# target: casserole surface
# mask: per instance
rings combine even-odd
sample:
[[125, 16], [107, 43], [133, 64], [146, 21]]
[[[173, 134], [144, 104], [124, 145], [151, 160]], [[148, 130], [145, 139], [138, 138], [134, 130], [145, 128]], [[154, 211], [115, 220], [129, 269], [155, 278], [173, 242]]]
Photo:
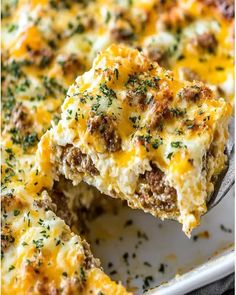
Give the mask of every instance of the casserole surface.
[[[70, 1], [28, 0], [10, 1], [2, 1], [2, 143], [2, 187], [3, 201], [13, 205], [7, 207], [8, 213], [2, 213], [4, 228], [15, 222], [21, 223], [27, 212], [34, 212], [33, 201], [40, 196], [46, 183], [38, 178], [28, 185], [29, 173], [35, 163], [35, 153], [38, 141], [50, 126], [52, 119], [55, 123], [59, 120], [60, 108], [68, 88], [77, 75], [89, 69], [96, 54], [112, 43], [123, 43], [143, 50], [146, 55], [174, 72], [180, 79], [189, 80], [197, 79], [209, 83], [218, 96], [224, 96], [227, 100], [232, 101], [233, 95], [233, 67], [232, 40], [233, 4], [229, 1], [226, 6], [223, 1], [166, 1], [164, 5], [158, 1]], [[7, 289], [9, 284], [8, 275], [15, 280], [16, 272], [21, 273], [22, 264], [12, 264], [8, 258], [4, 268], [3, 278]], [[7, 256], [18, 249], [20, 254], [24, 249], [16, 238], [5, 251]], [[23, 207], [22, 214], [17, 214], [19, 209], [15, 202], [15, 198], [21, 203], [29, 199]], [[35, 235], [39, 226], [33, 214], [32, 231], [35, 226]], [[14, 231], [18, 235], [24, 237], [17, 225]], [[46, 209], [40, 209], [40, 214], [45, 217]], [[36, 273], [35, 280], [41, 276]], [[89, 207], [90, 198], [86, 198]], [[25, 281], [21, 286], [24, 293], [24, 285]], [[13, 265], [15, 270], [9, 270]], [[5, 214], [9, 215], [5, 221]], [[51, 251], [55, 248], [53, 244]]]

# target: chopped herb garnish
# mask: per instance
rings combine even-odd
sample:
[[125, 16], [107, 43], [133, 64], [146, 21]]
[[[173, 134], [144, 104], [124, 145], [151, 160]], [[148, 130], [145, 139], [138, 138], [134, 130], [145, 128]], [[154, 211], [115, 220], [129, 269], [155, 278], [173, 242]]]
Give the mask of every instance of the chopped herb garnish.
[[107, 10], [106, 19], [105, 17], [105, 22], [106, 24], [110, 21], [111, 17], [111, 13], [108, 11]]
[[119, 77], [119, 72], [117, 68], [115, 68], [114, 71], [117, 81]]
[[123, 254], [123, 258], [126, 264], [128, 265], [129, 264], [128, 260], [129, 256], [128, 252], [127, 252]]
[[173, 115], [175, 117], [179, 117], [184, 115], [185, 113], [186, 115], [186, 109], [175, 108], [171, 108], [173, 109], [170, 109], [170, 111]]
[[182, 60], [186, 58], [185, 57], [184, 55], [180, 55], [178, 58], [178, 60]]
[[148, 239], [147, 235], [143, 232], [142, 233], [139, 229], [137, 232], [138, 239], [139, 238], [141, 238], [145, 240], [149, 240]]
[[80, 278], [82, 282], [85, 282], [86, 280], [85, 272], [82, 266], [80, 269]]
[[149, 267], [153, 266], [148, 262], [146, 261], [145, 260], [144, 265], [145, 265]]
[[58, 246], [61, 242], [61, 240], [59, 238], [56, 242], [56, 246]]
[[103, 83], [102, 85], [101, 83], [99, 88], [100, 90], [106, 97], [111, 99], [116, 98], [116, 93], [112, 89], [107, 87], [106, 83]]
[[197, 241], [198, 239], [198, 235], [194, 235], [193, 237], [193, 241]]
[[124, 227], [127, 227], [132, 225], [133, 223], [134, 222], [130, 219], [126, 221]]
[[38, 136], [36, 132], [32, 132], [34, 133], [28, 134], [27, 135], [23, 137], [23, 143], [22, 141], [23, 149], [26, 150], [30, 147], [34, 146], [39, 140]]
[[53, 97], [56, 97], [57, 92], [58, 92], [65, 95], [66, 93], [66, 89], [53, 77], [49, 77], [43, 76], [42, 83], [43, 81], [43, 85], [46, 91], [46, 95], [49, 95]]
[[164, 273], [165, 271], [165, 265], [162, 263], [161, 263], [158, 270], [159, 272]]
[[171, 142], [171, 147], [176, 148], [182, 148], [184, 146], [182, 142], [178, 141], [174, 142]]
[[196, 125], [194, 121], [195, 120], [186, 120], [185, 123], [187, 127], [187, 129], [193, 129]]
[[156, 139], [155, 139], [152, 144], [152, 146], [154, 149], [158, 149], [159, 146], [163, 144], [162, 140]]
[[15, 209], [13, 213], [14, 213], [14, 216], [18, 216], [20, 214], [20, 210], [16, 209]]
[[39, 249], [43, 247], [44, 246], [43, 242], [43, 238], [41, 238], [37, 240], [33, 240], [33, 244], [35, 245], [36, 249]]
[[11, 24], [8, 29], [9, 34], [10, 33], [14, 31], [18, 28], [18, 25], [14, 24]]
[[220, 226], [221, 230], [227, 233], [232, 233], [232, 229], [228, 228], [226, 228], [222, 223]]
[[14, 268], [15, 270], [15, 266], [13, 265], [12, 265], [9, 267], [9, 271], [13, 270]]
[[172, 151], [171, 154], [170, 152], [167, 156], [167, 159], [171, 160], [173, 153]]
[[147, 276], [146, 278], [145, 276], [144, 282], [143, 289], [146, 289], [150, 287], [150, 281], [151, 283], [153, 281], [153, 277], [151, 276]]
[[100, 107], [100, 103], [97, 103], [93, 104], [91, 109], [96, 112], [97, 112], [98, 108]]
[[84, 25], [80, 23], [81, 24], [78, 24], [74, 32], [75, 33], [81, 34], [84, 33], [85, 29]]

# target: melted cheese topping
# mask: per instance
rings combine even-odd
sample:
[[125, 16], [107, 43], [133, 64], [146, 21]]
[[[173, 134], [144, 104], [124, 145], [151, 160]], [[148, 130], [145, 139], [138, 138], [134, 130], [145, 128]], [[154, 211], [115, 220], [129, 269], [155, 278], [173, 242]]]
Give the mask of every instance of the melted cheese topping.
[[[147, 54], [174, 71], [176, 77], [186, 79], [183, 69], [187, 68], [193, 71], [202, 80], [210, 84], [211, 88], [231, 102], [234, 91], [233, 60], [233, 20], [223, 16], [217, 7], [204, 5], [204, 1], [166, 1], [124, 0], [120, 1], [112, 0], [80, 1], [82, 2], [67, 0], [60, 1], [40, 0], [10, 0], [2, 2], [2, 117], [2, 186], [3, 194], [13, 194], [22, 186], [27, 188], [27, 194], [31, 194], [31, 199], [37, 198], [36, 193], [41, 193], [44, 186], [48, 187], [52, 186], [52, 179], [31, 171], [35, 163], [35, 153], [38, 142], [42, 136], [51, 125], [52, 121], [57, 123], [60, 115], [60, 108], [69, 85], [73, 82], [76, 76], [89, 69], [96, 54], [107, 47], [112, 43], [126, 43], [133, 47], [139, 48]], [[196, 46], [193, 40], [203, 32], [213, 32], [218, 43], [214, 52], [203, 51]], [[113, 161], [124, 167], [132, 159], [133, 151], [118, 154]], [[120, 129], [123, 137], [131, 132], [124, 121]], [[10, 276], [14, 277], [16, 273], [21, 271], [20, 263], [14, 271], [9, 271]], [[16, 253], [19, 245], [13, 243], [11, 247], [11, 253]], [[5, 279], [3, 287], [9, 293], [11, 287]], [[4, 279], [10, 265], [4, 263]], [[48, 161], [44, 153], [45, 160], [44, 165]], [[193, 41], [193, 47], [188, 45]], [[140, 151], [143, 155], [144, 160], [145, 152]], [[32, 211], [29, 206], [27, 210]]]
[[[21, 188], [13, 195], [7, 195], [2, 198], [2, 211], [3, 215], [2, 222], [2, 290], [3, 294], [31, 294], [54, 293], [59, 292], [63, 294], [105, 294], [111, 292], [115, 294], [128, 294], [122, 286], [113, 282], [103, 273], [99, 267], [99, 263], [89, 253], [88, 244], [79, 237], [71, 232], [68, 226], [50, 210], [50, 199], [46, 191], [38, 195], [28, 194], [25, 190]], [[34, 196], [34, 202], [32, 202], [32, 196]]]
[[[141, 53], [128, 47], [113, 45], [97, 56], [90, 71], [77, 78], [75, 84], [70, 87], [65, 101], [62, 107], [62, 113], [60, 122], [44, 136], [38, 153], [39, 162], [44, 163], [44, 154], [51, 152], [51, 165], [48, 161], [45, 170], [41, 164], [41, 169], [48, 178], [52, 177], [57, 162], [59, 162], [59, 171], [76, 184], [82, 179], [89, 183], [94, 185], [102, 192], [128, 200], [133, 207], [141, 208], [163, 218], [168, 217], [164, 209], [159, 213], [154, 205], [147, 209], [140, 204], [140, 197], [137, 193], [139, 177], [147, 171], [151, 171], [154, 163], [163, 172], [168, 183], [177, 190], [178, 213], [171, 215], [183, 224], [183, 230], [188, 234], [199, 222], [200, 215], [206, 212], [206, 201], [213, 189], [212, 176], [216, 176], [224, 168], [225, 160], [224, 150], [227, 138], [227, 126], [231, 111], [230, 104], [221, 99], [214, 98], [211, 90], [199, 82], [182, 82], [175, 79], [170, 72], [159, 67], [157, 63], [153, 63]], [[88, 167], [81, 171], [70, 170], [74, 162], [73, 158], [63, 159], [64, 151], [60, 157], [55, 154], [55, 145], [63, 147], [73, 146], [90, 157], [98, 172], [94, 175]], [[206, 174], [206, 170], [210, 168], [204, 165], [204, 160], [214, 144], [215, 148], [212, 152], [215, 163]]]
[[[52, 120], [57, 122], [60, 110], [60, 105], [67, 89], [77, 75], [89, 69], [96, 54], [113, 42], [124, 43], [140, 48], [150, 57], [174, 71], [175, 76], [185, 80], [199, 79], [209, 84], [218, 95], [232, 101], [234, 92], [233, 57], [233, 23], [230, 19], [225, 17], [217, 7], [204, 5], [204, 1], [167, 1], [163, 4], [155, 0], [146, 2], [141, 0], [131, 1], [88, 1], [84, 4], [80, 4], [67, 0], [62, 2], [45, 0], [39, 1], [21, 0], [3, 4], [2, 38], [3, 60], [3, 82], [2, 86], [3, 94], [3, 147], [13, 146], [15, 158], [10, 160], [15, 168], [14, 173], [20, 185], [35, 159], [29, 155], [34, 154], [37, 142], [50, 125]], [[211, 44], [202, 49], [197, 44], [196, 39], [203, 34], [213, 34], [214, 51]], [[14, 129], [14, 125], [18, 122], [24, 121], [23, 117], [29, 117], [29, 127], [24, 133], [23, 128]], [[18, 104], [22, 104], [25, 108], [24, 113], [30, 113], [26, 116], [22, 115], [13, 119]], [[7, 175], [4, 179], [4, 187], [11, 186], [12, 172], [8, 166]], [[28, 157], [27, 163], [21, 158]]]

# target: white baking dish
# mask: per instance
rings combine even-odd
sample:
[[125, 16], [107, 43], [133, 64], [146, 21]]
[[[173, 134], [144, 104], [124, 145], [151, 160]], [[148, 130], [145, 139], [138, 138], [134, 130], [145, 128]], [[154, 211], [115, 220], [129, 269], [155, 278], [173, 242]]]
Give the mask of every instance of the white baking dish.
[[[182, 295], [192, 290], [216, 280], [233, 272], [234, 264], [234, 254], [233, 250], [234, 238], [234, 190], [232, 189], [223, 201], [202, 218], [201, 226], [194, 231], [191, 239], [188, 239], [181, 230], [181, 226], [177, 222], [171, 221], [161, 221], [148, 214], [135, 210], [124, 207], [119, 208], [117, 215], [111, 212], [102, 215], [98, 217], [89, 224], [90, 229], [90, 233], [87, 238], [91, 244], [92, 249], [94, 254], [101, 259], [102, 265], [107, 273], [115, 280], [120, 280], [136, 294], [142, 294], [144, 291], [143, 284], [148, 294], [158, 294], [162, 295], [169, 294]], [[175, 279], [176, 274], [185, 274]], [[201, 235], [196, 238], [199, 233]], [[162, 284], [168, 282], [168, 284]]]
[[232, 248], [231, 250], [221, 253], [219, 257], [212, 258], [210, 261], [204, 263], [200, 266], [189, 272], [183, 275], [172, 280], [168, 283], [147, 292], [146, 295], [156, 295], [154, 294], [163, 295], [173, 294], [178, 295], [182, 295], [193, 290], [222, 278], [234, 272], [234, 264], [235, 254]]

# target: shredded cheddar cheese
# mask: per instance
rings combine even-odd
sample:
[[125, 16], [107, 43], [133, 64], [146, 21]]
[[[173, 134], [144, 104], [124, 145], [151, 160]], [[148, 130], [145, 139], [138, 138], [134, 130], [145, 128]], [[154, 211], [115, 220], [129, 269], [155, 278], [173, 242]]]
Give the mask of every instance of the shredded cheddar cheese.
[[[136, 50], [123, 46], [113, 45], [97, 56], [90, 71], [77, 78], [75, 83], [70, 87], [63, 105], [61, 119], [57, 125], [44, 135], [39, 146], [39, 170], [48, 178], [57, 180], [60, 173], [77, 184], [82, 180], [97, 187], [100, 191], [112, 196], [127, 200], [131, 207], [140, 208], [162, 218], [173, 218], [179, 220], [183, 225], [183, 229], [188, 236], [192, 229], [197, 226], [201, 215], [206, 212], [206, 203], [212, 191], [217, 175], [224, 167], [226, 159], [224, 152], [227, 136], [228, 121], [231, 115], [231, 105], [221, 98], [214, 97], [213, 92], [201, 82], [183, 82], [176, 80], [172, 73], [161, 68]], [[52, 151], [47, 165], [52, 169], [45, 169], [40, 164], [48, 150]], [[46, 140], [50, 145], [43, 146]]]
[[[1, 13], [2, 19], [2, 114], [1, 118], [2, 130], [1, 138], [2, 166], [2, 251], [2, 294], [37, 294], [59, 292], [59, 294], [89, 294], [90, 289], [95, 294], [127, 294], [123, 287], [114, 283], [97, 267], [85, 270], [86, 284], [81, 279], [80, 266], [85, 255], [81, 239], [72, 233], [62, 220], [51, 211], [37, 205], [39, 199], [43, 199], [47, 193], [44, 189], [52, 187], [55, 173], [51, 162], [52, 146], [51, 135], [46, 131], [56, 124], [58, 137], [66, 138], [70, 144], [77, 142], [83, 151], [87, 152], [87, 144], [92, 147], [96, 139], [96, 152], [104, 154], [104, 141], [99, 134], [87, 132], [87, 118], [78, 117], [80, 124], [73, 121], [76, 117], [73, 108], [78, 102], [74, 92], [79, 86], [70, 88], [74, 95], [65, 99], [62, 111], [66, 124], [60, 122], [61, 107], [68, 89], [78, 75], [83, 74], [91, 68], [95, 56], [113, 44], [125, 44], [132, 48], [137, 48], [153, 61], [173, 72], [176, 80], [202, 81], [210, 87], [217, 97], [222, 97], [232, 104], [234, 92], [233, 55], [233, 6], [225, 7], [212, 0], [211, 6], [204, 1], [180, 0], [173, 1], [145, 0], [122, 1], [110, 0], [81, 1], [63, 0], [3, 0]], [[116, 127], [121, 138], [128, 140], [124, 150], [115, 152], [111, 162], [103, 158], [99, 160], [110, 167], [108, 171], [104, 168], [104, 191], [113, 189], [112, 194], [116, 195], [120, 185], [125, 181], [123, 186], [124, 194], [134, 193], [135, 185], [128, 187], [133, 178], [125, 179], [121, 177], [117, 183], [117, 172], [110, 169], [114, 165], [125, 176], [127, 164], [135, 163], [139, 174], [151, 168], [146, 160], [146, 147], [138, 140], [131, 149], [128, 138], [135, 128], [153, 114], [153, 109], [149, 114], [139, 111], [131, 114], [132, 106], [127, 106], [122, 111], [123, 116]], [[97, 112], [105, 102], [112, 103], [112, 108], [105, 107], [100, 111], [107, 111], [110, 116], [120, 116], [120, 98], [116, 101], [115, 95], [127, 81], [132, 62], [126, 64], [119, 74], [117, 70], [121, 66], [117, 63], [112, 74], [101, 65], [103, 55], [99, 55], [94, 66], [101, 68], [106, 78], [114, 74], [115, 83], [101, 84], [99, 91], [102, 95], [100, 106], [93, 102], [93, 111]], [[201, 124], [205, 117], [209, 116], [206, 126], [207, 132], [212, 135], [223, 117], [228, 117], [231, 111], [229, 106], [220, 99], [205, 100], [202, 106], [203, 113], [194, 113], [194, 109], [189, 111], [195, 119], [194, 125]], [[175, 167], [174, 160], [178, 161], [183, 155], [176, 152], [180, 147], [170, 147], [165, 149], [162, 140], [149, 143], [154, 146], [153, 159], [164, 172], [173, 161], [173, 175], [188, 170], [190, 164], [186, 163]], [[91, 83], [91, 77], [85, 75], [80, 87], [80, 93], [94, 89], [92, 96], [96, 95], [101, 73], [97, 72], [96, 80]], [[131, 60], [137, 57], [137, 52], [123, 49], [113, 46], [113, 51], [107, 64], [108, 68], [113, 67], [115, 55], [119, 59], [121, 54], [126, 58], [129, 51]], [[226, 133], [225, 122], [219, 125], [219, 130], [224, 129], [217, 140], [219, 151], [223, 150]], [[215, 163], [209, 163], [210, 167], [218, 174], [224, 166], [224, 157], [219, 157]], [[172, 81], [170, 77], [162, 77], [171, 87], [174, 97], [179, 90], [181, 84]], [[44, 229], [38, 222], [41, 218], [50, 224], [50, 229], [43, 233]], [[65, 231], [68, 239], [63, 240], [64, 246], [55, 239]], [[198, 217], [190, 217], [189, 227], [195, 227]], [[149, 89], [150, 93], [156, 100], [161, 99], [155, 89]], [[90, 198], [84, 193], [85, 206], [90, 205]], [[195, 133], [188, 131], [189, 142], [195, 138]], [[83, 104], [83, 110], [88, 107], [85, 113], [90, 111], [91, 105]], [[84, 143], [78, 135], [77, 131], [84, 135]], [[213, 114], [212, 109], [223, 110]], [[65, 130], [68, 126], [71, 138]], [[35, 170], [36, 164], [43, 170]], [[182, 179], [178, 179], [177, 183], [181, 186]], [[141, 90], [150, 86], [141, 85]], [[132, 203], [133, 208], [141, 205]], [[118, 136], [116, 145], [121, 143]], [[69, 244], [76, 240], [77, 245]], [[51, 235], [46, 239], [43, 235]], [[145, 191], [144, 184], [141, 191]]]

